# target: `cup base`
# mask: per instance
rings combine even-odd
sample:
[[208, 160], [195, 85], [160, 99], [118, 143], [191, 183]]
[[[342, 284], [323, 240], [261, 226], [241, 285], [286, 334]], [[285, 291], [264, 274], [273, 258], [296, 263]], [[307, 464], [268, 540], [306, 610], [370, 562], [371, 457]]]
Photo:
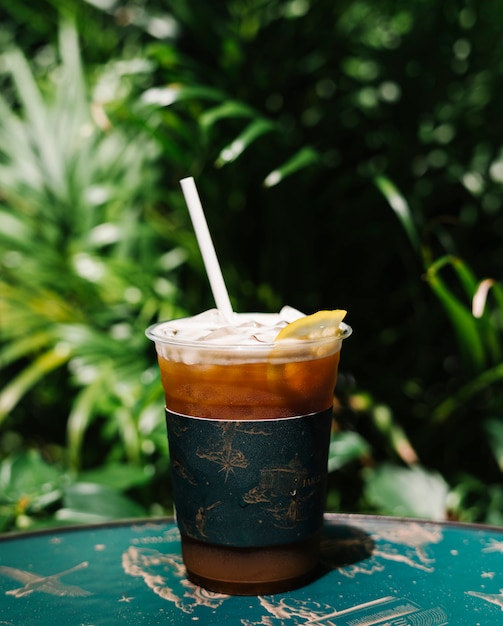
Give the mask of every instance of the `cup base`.
[[249, 582], [243, 581], [239, 582], [231, 581], [207, 579], [191, 572], [187, 570], [187, 578], [193, 583], [210, 591], [229, 595], [248, 596], [271, 595], [290, 591], [306, 585], [314, 580], [318, 569], [316, 568], [310, 572], [294, 579], [290, 578], [282, 580], [262, 582], [250, 581]]
[[219, 545], [207, 544], [182, 535], [182, 553], [189, 580], [194, 583], [212, 591], [233, 595], [268, 595], [288, 591], [302, 586], [312, 581], [318, 573], [320, 536], [318, 534], [308, 539], [294, 544], [249, 548], [238, 548]]

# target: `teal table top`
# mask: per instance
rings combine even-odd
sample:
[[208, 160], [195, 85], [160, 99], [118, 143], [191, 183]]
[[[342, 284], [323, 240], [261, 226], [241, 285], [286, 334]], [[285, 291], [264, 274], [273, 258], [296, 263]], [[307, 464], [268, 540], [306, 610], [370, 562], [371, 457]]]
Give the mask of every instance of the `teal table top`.
[[45, 532], [0, 536], [0, 625], [31, 626], [165, 625], [290, 626], [496, 626], [503, 623], [503, 529], [489, 527], [366, 516], [326, 515], [323, 544], [323, 566], [316, 580], [303, 588], [284, 594], [253, 597], [232, 597], [207, 591], [187, 582], [181, 557], [178, 530], [171, 519], [133, 521], [86, 527], [53, 529]]

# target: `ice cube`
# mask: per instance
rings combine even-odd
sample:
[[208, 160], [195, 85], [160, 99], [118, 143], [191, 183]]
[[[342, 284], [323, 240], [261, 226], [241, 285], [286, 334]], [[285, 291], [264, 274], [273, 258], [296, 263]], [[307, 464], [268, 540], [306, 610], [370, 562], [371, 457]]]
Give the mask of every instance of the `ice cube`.
[[284, 322], [290, 323], [299, 319], [305, 315], [298, 310], [288, 305], [282, 307], [279, 313], [280, 319], [286, 321]]
[[222, 345], [245, 345], [269, 343], [273, 344], [277, 333], [288, 323], [303, 316], [301, 312], [289, 306], [284, 306], [278, 314], [254, 313], [233, 313], [230, 321], [217, 309], [211, 309], [189, 318], [184, 318], [167, 322], [161, 325], [158, 332], [167, 338], [191, 342], [203, 341], [207, 343]]

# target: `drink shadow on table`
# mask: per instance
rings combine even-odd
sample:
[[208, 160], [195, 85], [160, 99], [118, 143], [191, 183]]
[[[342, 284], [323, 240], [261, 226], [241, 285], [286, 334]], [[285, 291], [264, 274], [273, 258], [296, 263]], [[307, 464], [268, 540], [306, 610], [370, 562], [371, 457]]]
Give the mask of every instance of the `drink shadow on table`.
[[320, 578], [333, 570], [360, 562], [372, 557], [375, 546], [375, 542], [367, 532], [357, 527], [347, 525], [342, 523], [323, 527], [320, 550], [320, 564], [316, 573], [316, 578]]

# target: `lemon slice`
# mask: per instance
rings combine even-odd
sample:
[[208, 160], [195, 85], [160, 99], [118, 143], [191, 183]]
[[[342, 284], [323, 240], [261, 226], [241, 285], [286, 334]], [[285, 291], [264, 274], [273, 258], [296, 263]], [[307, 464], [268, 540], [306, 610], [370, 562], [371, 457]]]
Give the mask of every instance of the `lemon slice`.
[[341, 333], [340, 324], [346, 315], [347, 311], [339, 309], [334, 310], [323, 310], [307, 316], [302, 317], [286, 325], [278, 334], [275, 339], [275, 342], [282, 341], [288, 339], [311, 340], [315, 340], [337, 336]]

